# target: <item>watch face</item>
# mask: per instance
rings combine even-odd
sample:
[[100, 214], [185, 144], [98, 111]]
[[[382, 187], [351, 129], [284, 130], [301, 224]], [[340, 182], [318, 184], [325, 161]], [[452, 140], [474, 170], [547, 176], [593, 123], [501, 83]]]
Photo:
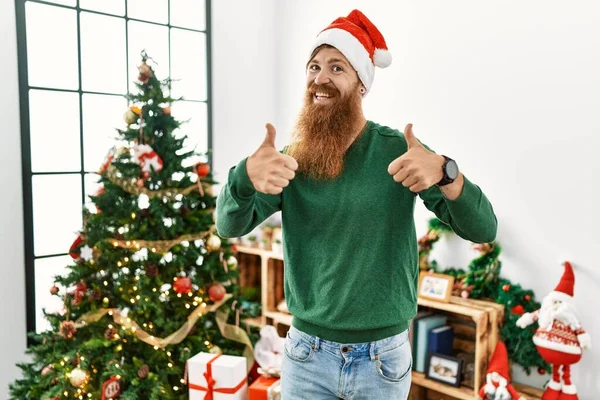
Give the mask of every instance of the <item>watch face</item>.
[[457, 178], [458, 174], [458, 168], [457, 163], [453, 160], [449, 160], [446, 165], [446, 166], [445, 170], [448, 177], [453, 180]]

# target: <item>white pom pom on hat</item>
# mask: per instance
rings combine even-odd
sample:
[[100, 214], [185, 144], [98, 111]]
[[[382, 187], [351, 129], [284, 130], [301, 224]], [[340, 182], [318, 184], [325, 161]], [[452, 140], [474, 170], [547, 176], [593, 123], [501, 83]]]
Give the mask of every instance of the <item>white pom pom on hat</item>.
[[324, 44], [331, 45], [341, 52], [348, 60], [357, 73], [368, 93], [373, 83], [375, 66], [385, 68], [391, 65], [392, 56], [382, 35], [375, 25], [360, 11], [355, 9], [346, 17], [339, 17], [318, 34], [311, 49], [310, 54], [318, 47]]

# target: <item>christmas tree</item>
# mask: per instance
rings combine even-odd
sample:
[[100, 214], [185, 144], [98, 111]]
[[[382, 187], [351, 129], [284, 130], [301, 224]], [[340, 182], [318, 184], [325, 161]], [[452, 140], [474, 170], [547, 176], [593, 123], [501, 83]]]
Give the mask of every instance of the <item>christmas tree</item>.
[[84, 224], [69, 253], [74, 260], [66, 275], [56, 277], [56, 284], [48, 290], [64, 302], [64, 312], [46, 315], [53, 329], [40, 334], [30, 333], [34, 344], [27, 349], [33, 361], [19, 365], [24, 376], [9, 386], [14, 399], [101, 399], [118, 397], [122, 399], [187, 399], [185, 360], [199, 352], [207, 352], [249, 356], [252, 345], [244, 331], [228, 323], [229, 312], [244, 300], [237, 297], [237, 263], [232, 246], [216, 234], [214, 224], [215, 197], [212, 190], [213, 180], [208, 163], [190, 164], [189, 160], [199, 155], [192, 151], [184, 151], [185, 136], [177, 135], [181, 123], [171, 115], [171, 104], [179, 100], [164, 94], [170, 86], [171, 80], [158, 81], [147, 55], [142, 53], [136, 94], [127, 96], [131, 105], [124, 116], [126, 128], [118, 130], [120, 147], [112, 149], [99, 171], [101, 188], [91, 199], [96, 207], [95, 213], [84, 209]]

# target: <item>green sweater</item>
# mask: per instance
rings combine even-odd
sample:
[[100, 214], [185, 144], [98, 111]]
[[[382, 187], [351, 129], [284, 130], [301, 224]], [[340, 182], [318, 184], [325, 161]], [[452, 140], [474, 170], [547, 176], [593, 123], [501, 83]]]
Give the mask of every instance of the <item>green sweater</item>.
[[[393, 180], [387, 171], [388, 165], [408, 149], [402, 132], [369, 121], [366, 128], [345, 154], [344, 171], [336, 180], [316, 181], [298, 173], [280, 195], [268, 195], [256, 192], [246, 172], [246, 158], [230, 170], [228, 182], [222, 189], [217, 199], [216, 229], [220, 236], [229, 238], [246, 235], [272, 214], [281, 210], [285, 266], [284, 270], [285, 296], [295, 327], [309, 334], [328, 340], [344, 343], [357, 343], [379, 340], [404, 331], [417, 312], [418, 250], [413, 211], [417, 195]], [[480, 243], [494, 241], [497, 228], [497, 221], [490, 203], [479, 187], [465, 177], [463, 191], [456, 200], [447, 200], [437, 186], [418, 193], [426, 207], [464, 239]]]

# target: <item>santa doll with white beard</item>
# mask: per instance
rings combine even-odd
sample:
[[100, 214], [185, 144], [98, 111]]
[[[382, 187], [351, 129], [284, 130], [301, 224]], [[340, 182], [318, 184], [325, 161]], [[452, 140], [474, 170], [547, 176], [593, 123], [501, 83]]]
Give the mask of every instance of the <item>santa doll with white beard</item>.
[[[533, 342], [542, 358], [552, 366], [553, 375], [543, 395], [541, 400], [574, 400], [578, 399], [575, 386], [571, 383], [570, 366], [580, 361], [583, 349], [591, 347], [591, 338], [583, 329], [577, 317], [573, 302], [574, 284], [575, 279], [572, 267], [569, 262], [564, 262], [565, 271], [557, 287], [544, 298], [540, 309], [532, 313], [526, 313], [519, 318], [516, 323], [518, 327], [524, 328], [538, 321], [539, 326], [533, 338]], [[562, 381], [561, 383], [560, 368], [562, 367]]]
[[494, 352], [489, 364], [486, 377], [486, 384], [480, 388], [478, 395], [478, 399], [489, 400], [526, 400], [526, 398], [520, 395], [515, 388], [511, 385], [510, 381], [507, 350], [504, 342], [498, 341]]

